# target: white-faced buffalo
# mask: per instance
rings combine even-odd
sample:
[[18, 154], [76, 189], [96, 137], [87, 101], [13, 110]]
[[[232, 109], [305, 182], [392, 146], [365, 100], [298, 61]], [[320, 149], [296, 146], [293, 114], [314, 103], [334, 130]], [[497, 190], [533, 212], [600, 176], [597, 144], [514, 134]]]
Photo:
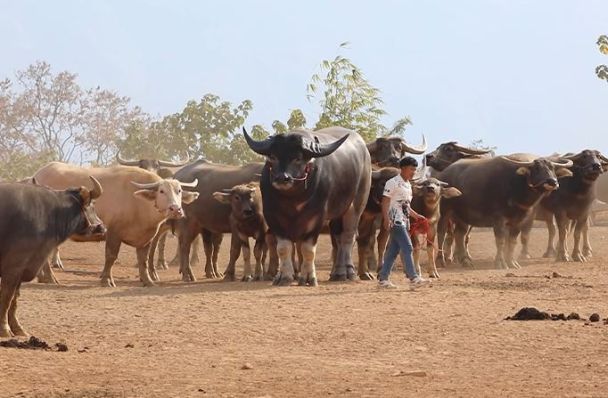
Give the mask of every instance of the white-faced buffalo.
[[[257, 179], [263, 167], [263, 163], [253, 163], [242, 166], [232, 166], [199, 161], [186, 166], [175, 174], [175, 178], [182, 181], [188, 181], [192, 179], [197, 179], [199, 183], [195, 190], [199, 193], [199, 199], [191, 205], [185, 207], [186, 218], [175, 223], [179, 242], [180, 260], [180, 272], [184, 281], [192, 281], [196, 280], [188, 257], [193, 239], [207, 230], [215, 234], [231, 233], [230, 219], [231, 207], [221, 204], [213, 197], [213, 193], [232, 188], [237, 185], [249, 183]], [[205, 269], [206, 277], [211, 278], [220, 274], [217, 268], [217, 263], [210, 263], [211, 257], [208, 253]]]
[[413, 198], [411, 204], [412, 209], [425, 218], [422, 230], [418, 230], [416, 222], [411, 230], [412, 240], [414, 247], [413, 259], [417, 266], [419, 275], [422, 275], [420, 264], [420, 250], [423, 245], [426, 247], [428, 257], [427, 270], [430, 277], [439, 278], [439, 274], [436, 267], [435, 260], [435, 243], [436, 230], [440, 215], [440, 202], [441, 198], [453, 198], [461, 195], [460, 191], [444, 182], [431, 177], [427, 179], [416, 181], [413, 186]]
[[363, 140], [357, 133], [338, 127], [332, 127], [315, 131], [299, 130], [273, 136], [261, 141], [254, 140], [243, 130], [247, 143], [253, 151], [268, 158], [262, 172], [260, 183], [263, 200], [264, 216], [272, 233], [276, 236], [280, 270], [275, 279], [275, 285], [290, 285], [294, 278], [294, 269], [291, 255], [293, 242], [300, 243], [303, 259], [298, 284], [316, 286], [317, 280], [314, 260], [318, 236], [326, 220], [329, 220], [330, 232], [337, 249], [330, 280], [351, 280], [357, 278], [352, 259], [352, 248], [360, 217], [366, 205], [371, 183], [371, 167], [370, 156]]
[[465, 238], [470, 226], [493, 227], [497, 246], [496, 266], [504, 268], [513, 267], [518, 268], [519, 264], [513, 257], [513, 251], [523, 222], [531, 213], [535, 205], [545, 196], [559, 187], [557, 178], [572, 174], [567, 168], [573, 164], [571, 160], [555, 161], [524, 154], [518, 154], [507, 157], [503, 156], [489, 159], [468, 160], [464, 159], [450, 165], [437, 178], [462, 191], [462, 196], [442, 200], [441, 218], [438, 227], [438, 247], [441, 251], [447, 223], [451, 219], [455, 224], [455, 260], [464, 265], [472, 265], [472, 260], [466, 253]]
[[371, 158], [371, 163], [380, 167], [398, 167], [399, 162], [407, 153], [419, 155], [426, 151], [427, 147], [425, 139], [423, 134], [423, 140], [422, 144], [418, 146], [407, 144], [405, 140], [401, 137], [380, 137], [370, 143], [366, 144]]
[[[262, 199], [259, 184], [250, 183], [245, 185], [240, 185], [212, 194], [220, 203], [231, 207], [230, 224], [232, 234], [229, 264], [224, 273], [224, 279], [235, 280], [235, 264], [242, 250], [245, 264], [242, 281], [264, 280], [264, 261], [267, 250], [266, 239], [268, 228], [265, 222], [262, 211]], [[255, 238], [254, 252], [255, 262], [255, 275], [251, 267], [249, 237]]]
[[[549, 229], [548, 247], [543, 257], [552, 257], [556, 256], [558, 261], [576, 261], [583, 262], [593, 254], [588, 238], [588, 220], [590, 211], [596, 195], [595, 190], [596, 182], [602, 173], [608, 170], [608, 159], [597, 150], [584, 150], [580, 153], [563, 155], [562, 158], [571, 160], [574, 165], [570, 168], [573, 177], [559, 179], [560, 189], [541, 200], [537, 210], [537, 219], [542, 219], [546, 222]], [[574, 245], [571, 259], [566, 249], [566, 237], [571, 221], [574, 228]], [[532, 224], [531, 219], [522, 232], [522, 254], [528, 253], [527, 245]], [[554, 246], [555, 229], [553, 223], [554, 216], [557, 223], [559, 238], [556, 252]], [[583, 243], [582, 252], [580, 245], [581, 233], [583, 237]]]
[[97, 201], [97, 212], [107, 228], [106, 241], [105, 264], [101, 279], [102, 286], [115, 286], [112, 274], [112, 267], [117, 257], [121, 244], [125, 243], [136, 248], [140, 278], [145, 286], [151, 286], [158, 277], [153, 265], [148, 263], [148, 254], [150, 243], [157, 233], [161, 224], [168, 218], [183, 218], [182, 203], [190, 203], [197, 198], [199, 194], [182, 191], [182, 187], [191, 187], [196, 185], [196, 181], [188, 184], [172, 179], [163, 179], [153, 173], [136, 167], [118, 166], [107, 168], [84, 168], [57, 162], [52, 162], [40, 169], [34, 176], [39, 183], [57, 189], [80, 184], [90, 175], [98, 179], [104, 188], [105, 195]]
[[84, 187], [62, 191], [56, 191], [34, 185], [14, 183], [0, 183], [0, 260], [0, 337], [23, 336], [27, 335], [16, 317], [17, 305], [21, 283], [30, 281], [36, 276], [54, 248], [69, 238], [82, 241], [103, 239], [106, 230], [95, 213], [93, 202], [102, 195], [102, 187], [96, 179], [90, 177], [94, 187], [91, 191]]

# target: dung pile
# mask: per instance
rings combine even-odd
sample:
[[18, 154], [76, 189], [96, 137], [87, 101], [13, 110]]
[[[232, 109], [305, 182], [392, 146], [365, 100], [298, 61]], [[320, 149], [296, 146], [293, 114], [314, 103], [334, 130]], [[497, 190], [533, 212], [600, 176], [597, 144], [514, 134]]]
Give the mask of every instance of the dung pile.
[[0, 341], [0, 347], [11, 348], [24, 349], [39, 350], [54, 351], [63, 352], [68, 351], [67, 345], [62, 343], [56, 343], [53, 348], [45, 341], [34, 336], [31, 336], [28, 340], [24, 341], [20, 341], [16, 339], [12, 339], [4, 341]]

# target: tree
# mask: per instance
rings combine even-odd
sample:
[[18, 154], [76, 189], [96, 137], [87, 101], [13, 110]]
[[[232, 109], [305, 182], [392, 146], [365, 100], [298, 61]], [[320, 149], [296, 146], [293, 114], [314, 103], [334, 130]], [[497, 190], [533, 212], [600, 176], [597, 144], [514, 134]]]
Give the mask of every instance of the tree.
[[477, 140], [473, 140], [469, 146], [476, 149], [485, 150], [491, 151], [491, 155], [494, 156], [497, 148], [496, 146], [490, 146], [485, 143], [483, 139], [475, 139]]
[[[608, 56], [608, 36], [602, 34], [598, 39], [596, 43], [598, 46], [601, 53]], [[608, 81], [608, 66], [604, 65], [600, 65], [596, 67], [595, 71], [598, 78]]]
[[[319, 97], [318, 101], [321, 108], [319, 120], [315, 125], [315, 129], [337, 125], [357, 131], [366, 141], [372, 141], [378, 136], [383, 136], [395, 134], [403, 135], [406, 127], [412, 124], [410, 117], [405, 117], [397, 121], [391, 129], [382, 124], [381, 120], [386, 114], [383, 108], [383, 102], [380, 96], [380, 90], [373, 86], [364, 76], [362, 72], [355, 64], [345, 57], [338, 55], [332, 61], [326, 60], [322, 61], [321, 68], [325, 74], [324, 78], [319, 74], [314, 74], [307, 88], [307, 96], [309, 100]], [[340, 44], [340, 48], [346, 47], [348, 42]]]

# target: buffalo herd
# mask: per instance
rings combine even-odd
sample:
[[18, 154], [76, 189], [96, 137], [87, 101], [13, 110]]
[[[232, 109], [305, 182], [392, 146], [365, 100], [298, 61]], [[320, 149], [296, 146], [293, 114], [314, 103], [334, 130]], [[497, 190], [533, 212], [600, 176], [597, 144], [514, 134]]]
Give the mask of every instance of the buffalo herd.
[[[317, 242], [320, 234], [330, 234], [332, 246], [331, 281], [373, 280], [387, 243], [387, 232], [381, 228], [381, 201], [385, 182], [399, 173], [398, 162], [405, 154], [422, 155], [428, 150], [423, 136], [422, 145], [412, 145], [399, 137], [382, 137], [366, 144], [359, 134], [339, 126], [316, 131], [296, 130], [257, 141], [243, 129], [244, 138], [252, 151], [264, 157], [264, 162], [233, 166], [213, 163], [205, 160], [170, 162], [153, 159], [126, 160], [117, 155], [118, 166], [86, 168], [52, 161], [31, 177], [16, 183], [0, 183], [0, 337], [26, 334], [15, 316], [20, 285], [38, 276], [40, 281], [55, 282], [52, 266], [61, 267], [58, 246], [68, 238], [77, 241], [105, 241], [105, 262], [101, 276], [102, 286], [116, 286], [111, 271], [123, 243], [136, 248], [139, 277], [144, 286], [152, 286], [159, 280], [156, 269], [168, 267], [164, 255], [165, 237], [170, 233], [177, 235], [179, 271], [183, 281], [196, 281], [191, 254], [196, 237], [202, 237], [206, 256], [204, 276], [235, 281], [237, 261], [242, 252], [245, 266], [241, 281], [272, 280], [275, 285], [317, 286], [318, 282], [315, 263]], [[521, 259], [529, 258], [528, 241], [534, 220], [546, 222], [550, 236], [544, 256], [559, 260], [584, 262], [593, 255], [588, 234], [590, 216], [596, 203], [608, 200], [608, 159], [597, 150], [542, 156], [525, 153], [495, 155], [493, 151], [447, 142], [423, 156], [423, 165], [413, 181], [413, 209], [425, 217], [423, 228], [413, 223], [411, 230], [416, 265], [420, 270], [420, 251], [424, 246], [428, 255], [426, 271], [432, 278], [439, 278], [438, 268], [451, 262], [466, 266], [474, 266], [468, 247], [472, 227], [492, 228], [496, 239], [496, 268], [519, 268]], [[231, 234], [230, 259], [223, 273], [218, 269], [217, 257], [223, 234]], [[566, 241], [571, 230], [575, 240], [570, 252]], [[522, 244], [521, 254], [514, 253], [518, 237]], [[358, 248], [358, 262], [352, 256], [355, 240]], [[249, 237], [254, 239], [252, 264]]]

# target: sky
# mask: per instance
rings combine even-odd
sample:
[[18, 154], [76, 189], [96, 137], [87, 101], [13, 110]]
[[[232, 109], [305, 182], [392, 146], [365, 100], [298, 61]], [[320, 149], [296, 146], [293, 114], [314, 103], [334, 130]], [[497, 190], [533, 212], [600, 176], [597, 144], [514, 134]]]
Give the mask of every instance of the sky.
[[[476, 138], [498, 148], [497, 153], [529, 152], [543, 154], [593, 148], [608, 152], [608, 83], [595, 77], [594, 68], [608, 59], [597, 50], [596, 39], [602, 34], [608, 34], [608, 0], [568, 1], [559, 0], [399, 1], [285, 0], [247, 1], [20, 1], [0, 0], [0, 80], [40, 59], [50, 63], [55, 73], [64, 70], [77, 73], [80, 86], [106, 88], [130, 97], [133, 103], [152, 115], [164, 115], [181, 111], [187, 102], [211, 92], [235, 104], [249, 98], [255, 105], [246, 125], [261, 124], [269, 128], [274, 119], [286, 120], [291, 109], [302, 108], [309, 121], [316, 121], [319, 106], [306, 100], [306, 86], [314, 73], [320, 72], [320, 61], [343, 54], [361, 68], [366, 78], [383, 93], [387, 125], [408, 114], [414, 123], [406, 132], [407, 140], [417, 144], [424, 133], [431, 148], [453, 139], [467, 145]], [[347, 49], [339, 49], [340, 42], [350, 42]]]

